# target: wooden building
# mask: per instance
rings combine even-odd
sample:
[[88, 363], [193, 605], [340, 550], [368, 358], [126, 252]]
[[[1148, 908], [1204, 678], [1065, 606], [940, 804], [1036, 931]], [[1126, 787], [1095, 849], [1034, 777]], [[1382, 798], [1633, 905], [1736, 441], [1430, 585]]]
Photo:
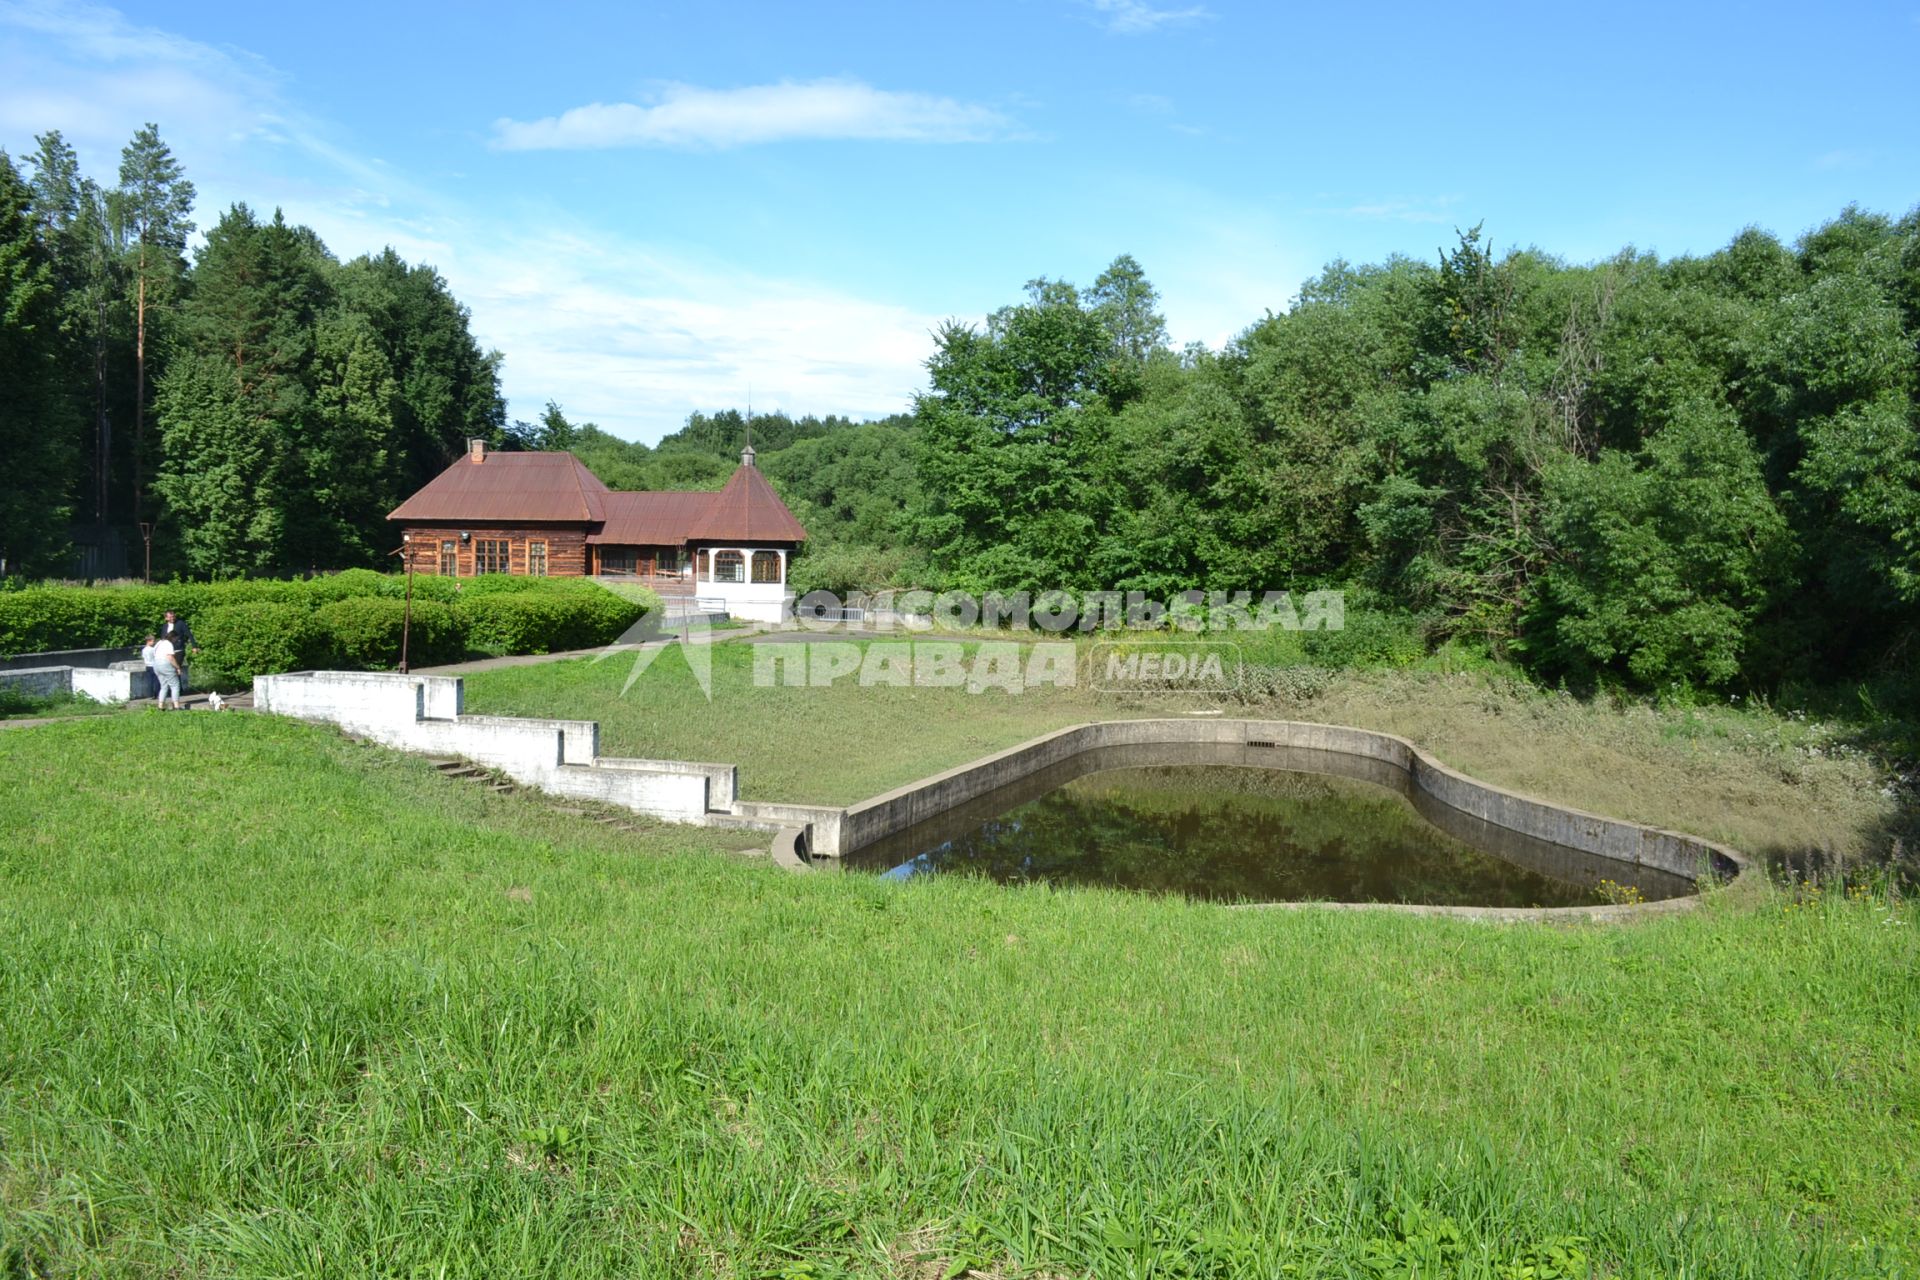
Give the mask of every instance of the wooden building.
[[739, 617], [776, 621], [790, 611], [788, 563], [808, 535], [755, 466], [752, 446], [743, 449], [741, 465], [718, 492], [623, 492], [610, 490], [572, 454], [561, 452], [498, 452], [475, 440], [466, 454], [388, 515], [404, 534], [415, 571], [462, 578], [487, 573], [545, 576], [601, 575], [640, 578], [666, 592], [712, 600]]

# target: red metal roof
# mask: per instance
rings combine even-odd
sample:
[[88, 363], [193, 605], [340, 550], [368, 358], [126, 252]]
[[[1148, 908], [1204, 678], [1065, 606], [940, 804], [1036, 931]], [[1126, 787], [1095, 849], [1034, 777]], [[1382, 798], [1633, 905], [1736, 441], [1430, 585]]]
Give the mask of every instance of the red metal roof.
[[719, 492], [612, 492], [569, 452], [486, 452], [478, 462], [468, 453], [389, 514], [389, 520], [480, 524], [575, 523], [591, 525], [585, 541], [597, 545], [678, 546], [691, 542], [800, 543], [808, 536], [756, 466], [743, 462]]
[[602, 522], [606, 517], [606, 499], [611, 495], [603, 483], [569, 452], [495, 452], [488, 450], [478, 462], [467, 453], [388, 515], [391, 520], [472, 522]]
[[606, 496], [606, 519], [601, 529], [588, 535], [587, 542], [600, 545], [681, 546], [687, 541], [689, 530], [704, 517], [718, 493], [712, 492], [646, 491], [611, 491]]
[[717, 542], [804, 542], [808, 534], [780, 499], [758, 468], [748, 462], [738, 468], [713, 499], [704, 517], [695, 523], [686, 536], [688, 541]]

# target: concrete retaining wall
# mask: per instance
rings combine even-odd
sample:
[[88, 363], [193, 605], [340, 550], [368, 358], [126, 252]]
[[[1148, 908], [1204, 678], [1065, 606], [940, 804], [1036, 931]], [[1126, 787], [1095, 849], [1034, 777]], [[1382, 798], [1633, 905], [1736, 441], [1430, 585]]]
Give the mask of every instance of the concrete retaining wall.
[[10, 658], [0, 658], [0, 672], [58, 666], [99, 669], [108, 667], [115, 662], [132, 660], [138, 662], [140, 655], [140, 647], [130, 647], [77, 649], [15, 655]]
[[72, 668], [67, 666], [50, 666], [46, 667], [18, 668], [0, 672], [0, 687], [30, 698], [47, 698], [64, 696], [72, 691]]
[[398, 749], [463, 758], [496, 769], [519, 782], [557, 795], [606, 803], [670, 821], [703, 822], [717, 797], [731, 803], [735, 787], [733, 766], [607, 759], [598, 756], [598, 726], [596, 722], [464, 715], [463, 684], [458, 677], [374, 673], [308, 672], [256, 677], [254, 688], [255, 709], [336, 725]]
[[[723, 764], [600, 757], [595, 722], [466, 715], [459, 677], [373, 673], [309, 672], [257, 677], [253, 695], [257, 710], [332, 723], [398, 749], [466, 758], [553, 794], [599, 801], [671, 821], [779, 829], [790, 853], [804, 849], [815, 858], [838, 858], [1089, 751], [1108, 748], [1186, 744], [1283, 751], [1323, 752], [1403, 776], [1417, 803], [1534, 840], [1695, 881], [1705, 873], [1737, 874], [1748, 867], [1742, 854], [1699, 838], [1565, 808], [1490, 786], [1448, 768], [1403, 738], [1358, 728], [1287, 721], [1187, 719], [1101, 722], [1070, 727], [845, 808], [739, 800], [737, 768]], [[1617, 908], [1567, 908], [1525, 913], [1528, 918], [1588, 914], [1609, 918]], [[1479, 909], [1433, 908], [1451, 913], [1487, 915]], [[1643, 909], [1671, 909], [1671, 904], [1651, 903]]]
[[836, 823], [814, 823], [811, 851], [817, 856], [839, 856], [906, 829], [1042, 769], [1098, 747], [1200, 743], [1328, 751], [1380, 761], [1406, 773], [1412, 786], [1434, 801], [1501, 829], [1619, 862], [1646, 866], [1693, 881], [1709, 868], [1722, 875], [1743, 871], [1747, 860], [1733, 850], [1695, 837], [1586, 813], [1522, 796], [1478, 781], [1450, 769], [1403, 738], [1351, 727], [1280, 721], [1196, 720], [1114, 721], [1070, 727], [847, 808]]
[[76, 667], [70, 668], [70, 679], [73, 692], [103, 703], [124, 703], [134, 698], [155, 696], [158, 684], [143, 663], [136, 661], [130, 664], [120, 662], [109, 668]]
[[112, 667], [99, 667], [66, 665], [12, 668], [0, 671], [0, 688], [8, 688], [34, 698], [60, 697], [70, 694], [85, 696], [102, 703], [125, 703], [134, 697], [152, 697], [154, 683], [152, 675], [138, 659], [130, 663], [121, 662]]

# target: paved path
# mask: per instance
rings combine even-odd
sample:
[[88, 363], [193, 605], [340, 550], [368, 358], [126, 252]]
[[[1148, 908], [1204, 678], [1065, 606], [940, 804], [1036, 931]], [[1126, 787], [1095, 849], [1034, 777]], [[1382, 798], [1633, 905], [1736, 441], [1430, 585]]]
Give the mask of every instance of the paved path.
[[[414, 667], [412, 673], [439, 676], [460, 675], [581, 658], [592, 658], [608, 652], [627, 652], [661, 648], [681, 641], [681, 634], [669, 633], [641, 643], [542, 654], [510, 655], [432, 667]], [[718, 630], [707, 629], [690, 636], [694, 643], [719, 643], [759, 635], [771, 629], [771, 624], [752, 623]]]
[[[158, 707], [154, 699], [133, 699], [114, 711], [102, 711], [84, 715], [36, 717], [0, 720], [0, 729], [32, 727], [48, 724], [100, 719], [142, 710], [151, 711]], [[182, 710], [199, 711], [209, 709], [206, 692], [190, 692], [182, 695]], [[237, 710], [252, 710], [252, 694], [248, 692], [222, 696], [224, 708]]]

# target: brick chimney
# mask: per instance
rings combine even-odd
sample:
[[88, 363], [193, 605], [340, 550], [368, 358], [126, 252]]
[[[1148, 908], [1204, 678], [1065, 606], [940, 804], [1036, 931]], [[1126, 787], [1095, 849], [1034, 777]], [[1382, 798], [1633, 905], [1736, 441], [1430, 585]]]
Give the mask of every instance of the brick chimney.
[[477, 464], [485, 461], [487, 454], [487, 444], [484, 439], [474, 438], [468, 441], [469, 457], [470, 461]]

